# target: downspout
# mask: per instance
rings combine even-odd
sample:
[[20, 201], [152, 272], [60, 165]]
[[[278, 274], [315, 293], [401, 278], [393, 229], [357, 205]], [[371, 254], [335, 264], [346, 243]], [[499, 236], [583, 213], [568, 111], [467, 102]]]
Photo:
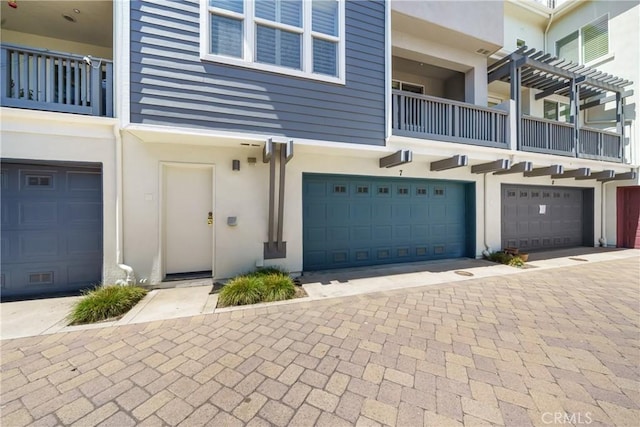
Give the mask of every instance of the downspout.
[[123, 209], [122, 205], [123, 193], [123, 155], [122, 138], [119, 129], [119, 124], [114, 124], [113, 131], [116, 143], [115, 158], [116, 180], [116, 244], [116, 262], [121, 265], [123, 261]]
[[549, 15], [549, 17], [547, 25], [543, 35], [543, 42], [544, 52], [548, 53], [547, 48], [547, 38], [550, 27], [553, 21], [554, 16], [555, 12], [555, 7]]
[[484, 244], [485, 248], [482, 252], [483, 256], [488, 258], [491, 253], [491, 249], [487, 242], [487, 214], [488, 210], [487, 203], [487, 173], [483, 173], [483, 186], [484, 208], [483, 233]]
[[601, 182], [601, 236], [599, 239], [599, 243], [602, 248], [607, 246], [606, 234], [605, 225], [606, 227], [605, 214], [605, 203], [606, 199], [605, 192], [605, 182]]

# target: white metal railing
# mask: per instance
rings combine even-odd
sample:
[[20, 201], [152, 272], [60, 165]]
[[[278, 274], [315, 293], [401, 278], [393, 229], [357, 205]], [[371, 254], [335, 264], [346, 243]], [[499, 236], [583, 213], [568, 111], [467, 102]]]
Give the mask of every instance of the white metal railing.
[[109, 60], [94, 60], [89, 63], [80, 55], [3, 44], [1, 48], [2, 65], [0, 74], [1, 100], [2, 106], [113, 117], [113, 63]]
[[400, 135], [481, 145], [506, 147], [508, 140], [507, 130], [508, 112], [430, 96], [395, 90], [392, 93], [392, 126], [395, 134]]

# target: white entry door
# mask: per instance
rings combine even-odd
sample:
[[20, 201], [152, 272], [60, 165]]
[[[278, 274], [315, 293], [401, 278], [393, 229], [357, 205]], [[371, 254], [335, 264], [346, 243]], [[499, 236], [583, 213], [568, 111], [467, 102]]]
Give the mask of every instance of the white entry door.
[[165, 270], [166, 274], [213, 271], [213, 247], [214, 225], [212, 220], [213, 216], [213, 166], [188, 165], [182, 166], [164, 165], [164, 174], [165, 238]]

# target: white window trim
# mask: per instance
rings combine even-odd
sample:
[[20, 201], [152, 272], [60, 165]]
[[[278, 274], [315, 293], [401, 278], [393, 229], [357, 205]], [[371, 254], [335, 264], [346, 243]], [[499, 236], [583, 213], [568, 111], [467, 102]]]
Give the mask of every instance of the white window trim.
[[[563, 39], [576, 32], [578, 33], [578, 64], [588, 66], [593, 66], [605, 62], [614, 58], [614, 54], [611, 50], [611, 36], [609, 24], [610, 22], [609, 12], [579, 27], [578, 29], [571, 32], [555, 41], [556, 56], [558, 56], [558, 42]], [[606, 16], [607, 28], [607, 54], [604, 55], [586, 63], [584, 62], [583, 53], [583, 30], [584, 28], [597, 22], [604, 18]]]
[[[256, 70], [269, 72], [342, 85], [346, 84], [346, 31], [345, 26], [346, 0], [338, 0], [338, 17], [339, 33], [337, 37], [312, 31], [312, 2], [308, 0], [303, 0], [303, 29], [254, 17], [255, 9], [252, 0], [244, 0], [244, 14], [240, 14], [227, 10], [209, 7], [208, 0], [200, 0], [200, 59], [213, 62]], [[301, 63], [303, 70], [297, 70], [275, 65], [259, 63], [254, 61], [254, 49], [255, 33], [254, 28], [256, 23], [264, 24], [271, 27], [295, 31], [303, 35]], [[220, 15], [238, 18], [242, 17], [244, 24], [243, 58], [236, 58], [213, 54], [209, 53], [210, 33], [209, 19], [211, 10]], [[338, 42], [338, 62], [337, 66], [338, 76], [335, 77], [312, 72], [313, 63], [312, 52], [314, 38]]]

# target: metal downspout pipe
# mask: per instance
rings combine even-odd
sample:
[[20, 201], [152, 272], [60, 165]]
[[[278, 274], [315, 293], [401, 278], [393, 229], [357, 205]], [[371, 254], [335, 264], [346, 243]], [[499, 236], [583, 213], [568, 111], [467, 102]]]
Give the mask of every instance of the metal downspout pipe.
[[484, 207], [483, 230], [483, 235], [484, 245], [485, 249], [482, 252], [483, 256], [487, 257], [491, 254], [491, 249], [487, 242], [487, 213], [488, 209], [487, 204], [487, 173], [483, 173], [483, 187]]

